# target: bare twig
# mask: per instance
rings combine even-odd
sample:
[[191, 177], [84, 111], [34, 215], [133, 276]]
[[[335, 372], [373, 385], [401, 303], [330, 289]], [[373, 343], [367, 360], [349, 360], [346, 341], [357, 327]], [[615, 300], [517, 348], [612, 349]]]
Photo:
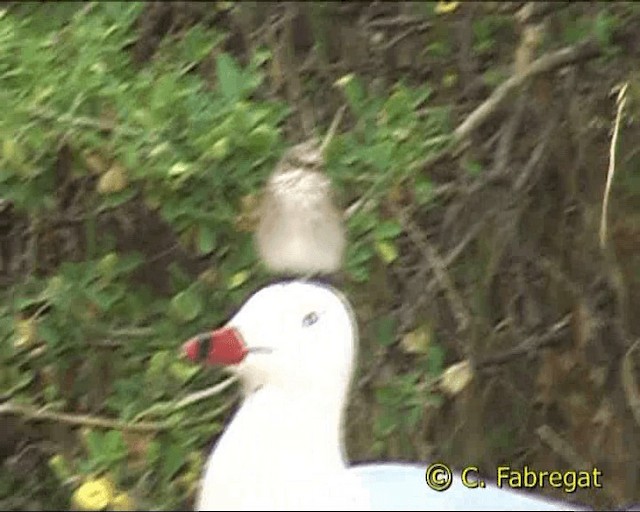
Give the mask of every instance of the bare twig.
[[587, 468], [588, 466], [587, 462], [581, 457], [578, 454], [573, 447], [554, 430], [548, 425], [542, 425], [535, 430], [537, 434], [543, 442], [550, 446], [552, 450], [560, 456], [573, 468], [577, 470], [580, 468]]
[[433, 23], [425, 21], [417, 17], [405, 15], [398, 15], [393, 17], [373, 19], [368, 22], [368, 26], [372, 28], [397, 28], [410, 25], [415, 27], [418, 30], [425, 30], [432, 27]]
[[607, 175], [607, 179], [603, 199], [600, 230], [600, 244], [603, 249], [606, 244], [606, 237], [607, 215], [608, 205], [611, 185], [615, 171], [615, 164], [616, 146], [618, 137], [620, 121], [622, 116], [623, 109], [626, 102], [626, 93], [629, 83], [625, 83], [619, 91], [617, 98], [617, 110], [610, 148], [609, 165]]
[[[76, 414], [52, 411], [27, 405], [19, 404], [10, 401], [0, 402], [0, 416], [7, 415], [16, 415], [31, 421], [51, 421], [74, 425], [134, 432], [156, 432], [170, 429], [175, 427], [175, 423], [170, 420], [151, 422], [140, 421], [126, 422], [97, 416]], [[173, 404], [168, 404], [164, 408], [161, 403], [157, 409], [165, 413], [171, 413], [205, 399], [221, 393], [237, 381], [236, 377], [231, 377], [205, 390], [193, 393]], [[222, 414], [231, 405], [232, 401], [227, 401], [206, 417], [215, 416]], [[189, 422], [185, 425], [198, 424], [201, 419]], [[147, 411], [147, 414], [151, 412], [152, 408]], [[143, 417], [144, 413], [137, 417]]]
[[[460, 241], [447, 255], [443, 261], [444, 267], [447, 268], [454, 263], [463, 252], [466, 247], [479, 235], [486, 222], [489, 215], [485, 213], [468, 231], [466, 235]], [[408, 305], [408, 310], [406, 315], [404, 328], [413, 321], [412, 317], [415, 313], [425, 302], [430, 296], [438, 282], [437, 276], [434, 276], [417, 298]], [[422, 281], [425, 274], [421, 269], [419, 274], [415, 278], [418, 282]]]
[[515, 13], [516, 19], [521, 23], [525, 24], [540, 21], [543, 17], [561, 10], [562, 9], [567, 7], [572, 3], [567, 1], [559, 1], [540, 2], [539, 1], [533, 2], [528, 2]]
[[[485, 214], [477, 221], [474, 224], [468, 231], [466, 235], [460, 241], [449, 253], [444, 259], [444, 266], [448, 267], [454, 263], [468, 245], [470, 243], [478, 236], [485, 225], [489, 215]], [[426, 292], [423, 296], [427, 296], [433, 289], [437, 282], [435, 276], [429, 283], [426, 288]]]
[[521, 173], [518, 176], [514, 184], [515, 191], [521, 192], [525, 191], [525, 186], [534, 171], [544, 159], [548, 157], [549, 152], [547, 151], [548, 147], [551, 142], [553, 134], [557, 124], [557, 116], [550, 116], [546, 127], [542, 134], [539, 142], [531, 154]]
[[32, 421], [40, 421], [45, 420], [74, 425], [82, 425], [92, 427], [127, 431], [144, 432], [165, 430], [171, 427], [170, 425], [157, 422], [143, 422], [132, 424], [116, 420], [88, 415], [71, 414], [67, 413], [48, 411], [25, 405], [10, 402], [0, 403], [0, 416], [5, 415], [16, 415]]
[[420, 250], [432, 269], [440, 285], [447, 295], [454, 314], [458, 322], [458, 326], [460, 330], [464, 330], [469, 326], [470, 320], [470, 316], [460, 296], [446, 270], [445, 265], [441, 258], [436, 251], [426, 239], [424, 235], [420, 230], [416, 228], [406, 214], [398, 208], [393, 207], [394, 212], [397, 216], [405, 231], [412, 241]]
[[175, 409], [179, 409], [210, 397], [221, 393], [235, 383], [237, 380], [237, 376], [232, 376], [217, 384], [204, 390], [198, 391], [190, 394], [182, 399], [175, 405]]
[[[388, 176], [382, 173], [362, 196], [347, 207], [344, 213], [344, 218], [346, 221], [366, 206], [372, 205], [374, 204], [372, 200], [375, 193], [386, 181]], [[451, 183], [447, 183], [438, 186], [433, 190], [431, 195], [433, 199], [450, 193], [456, 189], [456, 185]]]
[[510, 94], [521, 86], [532, 77], [578, 61], [598, 55], [599, 51], [592, 41], [588, 40], [578, 45], [563, 48], [553, 53], [543, 55], [532, 63], [521, 73], [512, 76], [494, 90], [490, 97], [475, 109], [454, 131], [454, 145], [466, 139], [471, 133], [482, 125], [502, 104]]
[[320, 148], [321, 154], [324, 154], [328, 146], [334, 137], [347, 105], [343, 105], [343, 106], [339, 108], [333, 120], [322, 144]]
[[423, 31], [427, 30], [431, 27], [431, 23], [425, 23], [420, 26], [411, 27], [397, 35], [380, 47], [380, 51], [385, 52], [389, 50], [395, 46], [400, 42], [414, 33]]
[[31, 116], [45, 120], [59, 122], [69, 124], [75, 128], [87, 128], [96, 129], [100, 131], [109, 132], [117, 131], [123, 134], [133, 136], [139, 136], [142, 132], [130, 128], [114, 124], [114, 123], [102, 120], [79, 116], [74, 116], [66, 113], [60, 114], [51, 110], [39, 107], [28, 111]]
[[539, 349], [559, 342], [562, 336], [569, 325], [571, 316], [569, 313], [562, 319], [551, 326], [547, 332], [542, 335], [529, 336], [517, 346], [511, 349], [496, 355], [483, 358], [477, 362], [478, 368], [500, 365], [508, 362], [517, 357], [534, 353]]

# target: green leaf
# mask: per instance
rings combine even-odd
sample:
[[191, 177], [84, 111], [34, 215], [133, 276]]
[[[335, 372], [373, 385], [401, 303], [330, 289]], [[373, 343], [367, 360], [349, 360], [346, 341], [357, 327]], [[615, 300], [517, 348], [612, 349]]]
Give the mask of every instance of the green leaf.
[[433, 185], [431, 181], [427, 179], [420, 179], [422, 180], [417, 180], [414, 186], [414, 195], [418, 204], [423, 205], [427, 204], [431, 202], [433, 198]]
[[375, 228], [375, 235], [378, 240], [385, 240], [394, 239], [401, 234], [402, 228], [400, 224], [395, 220], [386, 220], [378, 224]]
[[216, 236], [215, 231], [204, 226], [200, 226], [198, 230], [198, 248], [201, 255], [209, 254], [213, 251], [216, 245]]
[[442, 372], [445, 358], [445, 352], [443, 348], [436, 343], [432, 343], [429, 347], [428, 351], [427, 360], [427, 366], [428, 370], [431, 375], [438, 375]]
[[423, 415], [423, 407], [416, 406], [411, 408], [407, 413], [406, 420], [406, 425], [411, 429], [415, 428], [418, 423]]
[[58, 329], [52, 326], [47, 322], [41, 322], [38, 327], [38, 332], [42, 338], [46, 341], [49, 346], [53, 348], [59, 345], [60, 341], [62, 340], [62, 336]]
[[152, 440], [149, 444], [146, 451], [146, 459], [149, 465], [150, 466], [154, 466], [161, 457], [163, 452], [162, 450], [162, 446], [158, 440]]
[[120, 432], [115, 430], [111, 430], [105, 433], [103, 440], [104, 446], [104, 452], [109, 455], [113, 459], [118, 459], [124, 456], [126, 456], [127, 452], [126, 446]]
[[242, 73], [232, 57], [225, 53], [221, 53], [216, 59], [216, 69], [219, 88], [223, 95], [227, 100], [234, 101], [241, 98], [242, 82]]
[[378, 417], [375, 423], [375, 429], [376, 437], [387, 437], [395, 431], [397, 427], [398, 420], [395, 414], [395, 411], [386, 411]]
[[601, 10], [597, 15], [594, 24], [594, 32], [599, 43], [603, 47], [607, 49], [611, 46], [613, 28], [615, 27], [616, 21], [615, 17], [605, 10]]
[[172, 359], [171, 355], [168, 351], [164, 350], [154, 354], [151, 358], [148, 365], [146, 374], [152, 378], [161, 376], [165, 375], [166, 368]]
[[478, 161], [472, 160], [463, 159], [462, 164], [463, 168], [472, 176], [477, 176], [482, 173], [483, 169], [482, 165]]
[[354, 112], [360, 116], [362, 114], [365, 100], [365, 91], [359, 79], [353, 74], [349, 74], [342, 77], [335, 82], [335, 86], [342, 89], [349, 104], [349, 105]]
[[372, 258], [373, 254], [370, 246], [359, 243], [351, 246], [348, 250], [348, 262], [349, 266], [355, 267], [367, 262]]
[[184, 322], [189, 322], [193, 320], [201, 313], [203, 306], [202, 301], [198, 293], [194, 289], [189, 289], [179, 293], [172, 298], [171, 303], [172, 310], [176, 314], [178, 318]]
[[376, 341], [382, 346], [387, 347], [391, 345], [396, 341], [395, 337], [396, 331], [396, 319], [388, 314], [377, 320], [374, 325], [375, 325]]
[[205, 58], [217, 44], [217, 40], [212, 38], [210, 33], [206, 31], [200, 26], [195, 26], [184, 36], [181, 42], [184, 49], [184, 57], [188, 58], [195, 62], [198, 62]]
[[412, 110], [411, 100], [405, 88], [403, 87], [398, 87], [398, 89], [394, 91], [386, 102], [384, 108], [391, 121], [395, 118], [406, 118], [411, 114]]
[[162, 474], [164, 481], [169, 482], [172, 478], [184, 464], [187, 459], [185, 451], [180, 444], [174, 442], [169, 444], [163, 450], [163, 457]]
[[181, 361], [174, 361], [170, 366], [169, 370], [172, 376], [173, 376], [179, 381], [183, 384], [190, 380], [194, 375], [200, 371], [200, 367], [196, 365], [190, 365], [185, 363]]
[[353, 230], [356, 234], [361, 236], [365, 234], [371, 230], [375, 228], [378, 223], [378, 217], [373, 213], [360, 210], [350, 219], [349, 223]]
[[369, 278], [370, 274], [368, 269], [363, 266], [352, 268], [349, 269], [349, 274], [353, 280], [359, 283], [366, 282]]
[[102, 433], [92, 430], [88, 432], [85, 438], [87, 445], [87, 449], [89, 452], [89, 457], [93, 459], [100, 459], [102, 454], [103, 446]]
[[172, 177], [176, 177], [184, 175], [191, 171], [191, 166], [184, 162], [177, 162], [168, 169], [168, 175]]
[[102, 197], [98, 212], [106, 211], [112, 209], [125, 203], [132, 199], [138, 192], [136, 187], [131, 186], [121, 191], [111, 193]]
[[248, 136], [246, 146], [257, 154], [264, 154], [273, 146], [277, 138], [277, 134], [275, 129], [263, 123], [258, 126], [251, 131]]
[[114, 252], [111, 252], [102, 257], [97, 263], [96, 270], [98, 274], [105, 278], [109, 278], [113, 277], [114, 272], [117, 264], [118, 264], [118, 254]]
[[[151, 110], [155, 111], [163, 109], [169, 104], [168, 100], [175, 96], [175, 91], [176, 87], [175, 78], [172, 74], [167, 73], [160, 76], [154, 84], [152, 89], [150, 98], [151, 104]], [[129, 162], [126, 162], [126, 163], [129, 168]]]
[[391, 165], [392, 162], [391, 157], [393, 153], [395, 143], [391, 140], [387, 139], [385, 141], [376, 144], [368, 148], [368, 161], [377, 171], [387, 171]]
[[251, 58], [251, 63], [252, 67], [257, 68], [261, 66], [267, 62], [272, 58], [272, 52], [268, 49], [262, 48], [254, 51]]
[[385, 447], [385, 443], [382, 441], [378, 439], [378, 440], [374, 441], [371, 448], [372, 454], [377, 457], [381, 457], [384, 452]]
[[130, 253], [123, 257], [119, 256], [117, 268], [117, 273], [121, 275], [123, 274], [125, 275], [130, 273], [141, 265], [144, 261], [142, 255], [138, 253]]
[[396, 388], [393, 386], [384, 386], [376, 389], [375, 393], [376, 399], [379, 404], [384, 406], [391, 407], [398, 405], [399, 399], [399, 395]]
[[30, 306], [41, 305], [43, 304], [43, 298], [36, 296], [28, 296], [26, 297], [16, 297], [15, 303], [17, 310], [23, 310], [30, 307]]
[[238, 288], [248, 280], [250, 276], [250, 270], [242, 270], [232, 275], [228, 282], [228, 289], [232, 290]]

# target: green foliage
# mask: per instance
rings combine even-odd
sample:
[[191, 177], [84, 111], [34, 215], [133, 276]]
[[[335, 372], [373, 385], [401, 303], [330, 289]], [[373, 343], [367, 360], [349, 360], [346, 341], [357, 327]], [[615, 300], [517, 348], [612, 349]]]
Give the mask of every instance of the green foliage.
[[[178, 346], [190, 335], [221, 322], [232, 306], [239, 304], [262, 279], [249, 231], [237, 228], [242, 199], [256, 192], [285, 147], [279, 127], [290, 111], [283, 103], [262, 99], [263, 66], [270, 58], [269, 51], [256, 51], [245, 66], [219, 48], [223, 34], [198, 25], [175, 37], [166, 37], [149, 63], [133, 64], [130, 49], [137, 39], [133, 27], [145, 4], [124, 2], [81, 4], [59, 2], [37, 9], [26, 5], [0, 16], [0, 101], [4, 107], [0, 122], [0, 199], [8, 201], [34, 231], [28, 235], [41, 244], [56, 228], [55, 221], [73, 216], [87, 238], [82, 258], [40, 266], [0, 291], [0, 394], [26, 406], [107, 416], [120, 421], [155, 421], [174, 427], [143, 436], [139, 451], [119, 429], [89, 429], [66, 464], [73, 477], [86, 478], [109, 471], [119, 486], [142, 486], [157, 510], [181, 508], [203, 464], [192, 457], [220, 426], [214, 398], [179, 408], [176, 404], [187, 392], [213, 384], [218, 376], [177, 361]], [[349, 201], [363, 197], [369, 200], [349, 220], [350, 241], [346, 268], [355, 283], [368, 280], [374, 261], [391, 266], [400, 256], [401, 227], [382, 207], [400, 193], [409, 191], [420, 206], [431, 202], [432, 184], [423, 171], [424, 161], [448, 144], [450, 128], [447, 108], [430, 106], [432, 92], [428, 85], [414, 89], [398, 82], [388, 97], [373, 96], [356, 76], [348, 76], [340, 84], [356, 122], [355, 129], [336, 138], [329, 151], [327, 166], [339, 190]], [[112, 233], [100, 231], [98, 219], [115, 212], [125, 218], [136, 201], [163, 219], [186, 251], [216, 261], [205, 278], [196, 279], [177, 264], [166, 268], [172, 286], [168, 296], [153, 293], [135, 277], [148, 261], [142, 255], [118, 250]], [[385, 318], [376, 328], [381, 345], [393, 344], [396, 326]], [[64, 209], [62, 191], [70, 183], [83, 193], [74, 194], [73, 212]], [[417, 378], [399, 384], [401, 397], [414, 407], [417, 397], [409, 393]], [[69, 149], [68, 175], [60, 177], [58, 170], [63, 146]], [[213, 84], [198, 71], [212, 56]]]
[[510, 34], [513, 30], [511, 22], [507, 16], [487, 14], [475, 20], [472, 25], [473, 35], [473, 47], [474, 51], [481, 55], [488, 54], [494, 50], [498, 37], [501, 32]]
[[88, 473], [94, 471], [103, 471], [111, 468], [116, 464], [124, 460], [127, 455], [127, 448], [123, 440], [121, 432], [112, 430], [103, 433], [96, 431], [89, 431], [86, 433], [85, 440], [87, 447], [87, 459], [82, 470]]
[[418, 360], [418, 369], [396, 377], [390, 382], [376, 389], [376, 399], [382, 411], [378, 416], [374, 425], [374, 432], [376, 439], [373, 449], [380, 455], [384, 453], [392, 439], [402, 446], [408, 446], [409, 440], [409, 435], [423, 418], [426, 407], [433, 406], [438, 407], [441, 403], [441, 396], [432, 391], [433, 384], [442, 373], [444, 360], [444, 353], [442, 347], [434, 343], [429, 346], [427, 353]]
[[348, 75], [339, 80], [337, 84], [341, 89], [349, 106], [357, 117], [357, 123], [353, 130], [340, 136], [329, 151], [328, 168], [339, 188], [348, 191], [353, 199], [363, 198], [378, 206], [373, 208], [363, 206], [349, 220], [351, 239], [347, 254], [346, 269], [356, 282], [366, 281], [370, 274], [371, 264], [376, 253], [385, 264], [390, 264], [399, 256], [396, 241], [401, 231], [396, 221], [384, 218], [380, 211], [380, 205], [387, 201], [393, 201], [393, 191], [411, 190], [418, 204], [427, 204], [431, 199], [431, 180], [421, 172], [426, 158], [444, 149], [449, 140], [450, 127], [448, 109], [444, 107], [425, 107], [432, 94], [432, 89], [427, 85], [413, 90], [401, 83], [396, 84], [387, 99], [369, 95], [360, 80], [353, 75]]
[[[91, 10], [51, 9], [3, 16], [0, 20], [0, 100], [6, 107], [0, 120], [1, 156], [0, 195], [35, 224], [45, 226], [59, 209], [55, 168], [61, 141], [69, 145], [73, 154], [72, 179], [90, 189], [79, 202], [87, 225], [87, 258], [83, 261], [62, 263], [48, 276], [33, 276], [4, 291], [0, 316], [0, 335], [5, 340], [0, 347], [0, 385], [17, 401], [65, 408], [79, 400], [92, 409], [129, 421], [162, 400], [173, 399], [198, 370], [176, 362], [176, 347], [196, 328], [220, 321], [228, 296], [215, 294], [200, 281], [193, 282], [174, 267], [174, 297], [154, 297], [146, 288], [133, 286], [129, 276], [144, 262], [140, 255], [115, 253], [110, 237], [95, 233], [95, 217], [140, 196], [148, 207], [159, 212], [186, 244], [201, 254], [216, 252], [223, 260], [218, 271], [240, 287], [247, 282], [236, 277], [254, 258], [235, 230], [238, 198], [255, 190], [281, 146], [278, 124], [287, 113], [282, 105], [251, 99], [262, 78], [259, 67], [269, 55], [257, 54], [245, 70], [225, 53], [217, 57], [218, 87], [213, 93], [192, 69], [221, 41], [217, 33], [196, 26], [178, 40], [165, 43], [152, 63], [136, 72], [126, 48], [133, 40], [132, 26], [143, 4], [95, 4]], [[128, 453], [118, 431], [90, 431], [75, 468], [82, 474], [116, 469], [124, 463]], [[183, 466], [186, 442], [167, 439], [162, 449], [164, 484]], [[176, 491], [162, 506], [181, 506]], [[55, 20], [67, 19], [69, 23], [44, 23], [51, 14]], [[203, 386], [212, 377], [200, 376], [197, 386]], [[231, 254], [236, 247], [244, 250], [241, 258]], [[199, 438], [193, 428], [186, 437]], [[108, 382], [99, 378], [109, 373]]]
[[390, 315], [386, 315], [375, 321], [376, 339], [381, 346], [389, 346], [396, 341], [396, 321], [394, 317]]
[[612, 6], [601, 9], [595, 17], [590, 15], [576, 15], [570, 10], [564, 14], [563, 19], [564, 39], [569, 44], [575, 44], [589, 37], [593, 37], [599, 44], [603, 53], [601, 60], [607, 60], [621, 52], [621, 48], [614, 43], [613, 36], [614, 31], [620, 27], [621, 23], [621, 19]]

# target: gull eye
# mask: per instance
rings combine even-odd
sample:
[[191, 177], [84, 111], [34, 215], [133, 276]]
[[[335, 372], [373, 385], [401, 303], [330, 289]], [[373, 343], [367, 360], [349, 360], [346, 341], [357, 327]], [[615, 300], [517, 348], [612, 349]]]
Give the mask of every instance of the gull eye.
[[304, 316], [303, 321], [302, 319], [302, 324], [304, 327], [308, 327], [314, 324], [318, 321], [319, 317], [317, 313], [315, 312], [310, 312]]

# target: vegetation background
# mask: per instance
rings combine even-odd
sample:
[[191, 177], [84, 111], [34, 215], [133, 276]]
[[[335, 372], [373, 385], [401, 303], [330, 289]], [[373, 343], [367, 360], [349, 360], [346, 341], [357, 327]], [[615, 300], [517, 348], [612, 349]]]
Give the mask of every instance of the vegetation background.
[[[640, 4], [631, 2], [316, 2], [55, 2], [0, 2], [0, 469], [0, 507], [9, 510], [87, 509], [166, 510], [190, 507], [211, 444], [237, 405], [237, 387], [222, 374], [179, 362], [176, 349], [192, 334], [220, 323], [269, 277], [257, 261], [251, 238], [259, 189], [286, 147], [326, 131], [338, 108], [347, 106], [339, 133], [330, 147], [326, 165], [345, 207], [365, 198], [349, 221], [349, 248], [341, 285], [356, 306], [363, 340], [357, 379], [349, 410], [349, 454], [352, 459], [442, 460], [459, 467], [475, 463], [489, 476], [499, 463], [548, 469], [601, 469], [604, 488], [567, 495], [556, 489], [542, 491], [602, 508], [640, 501], [640, 375], [638, 297], [640, 291], [639, 56]], [[599, 236], [611, 147], [617, 150], [603, 242]], [[617, 144], [612, 139], [618, 105], [623, 106]]]

